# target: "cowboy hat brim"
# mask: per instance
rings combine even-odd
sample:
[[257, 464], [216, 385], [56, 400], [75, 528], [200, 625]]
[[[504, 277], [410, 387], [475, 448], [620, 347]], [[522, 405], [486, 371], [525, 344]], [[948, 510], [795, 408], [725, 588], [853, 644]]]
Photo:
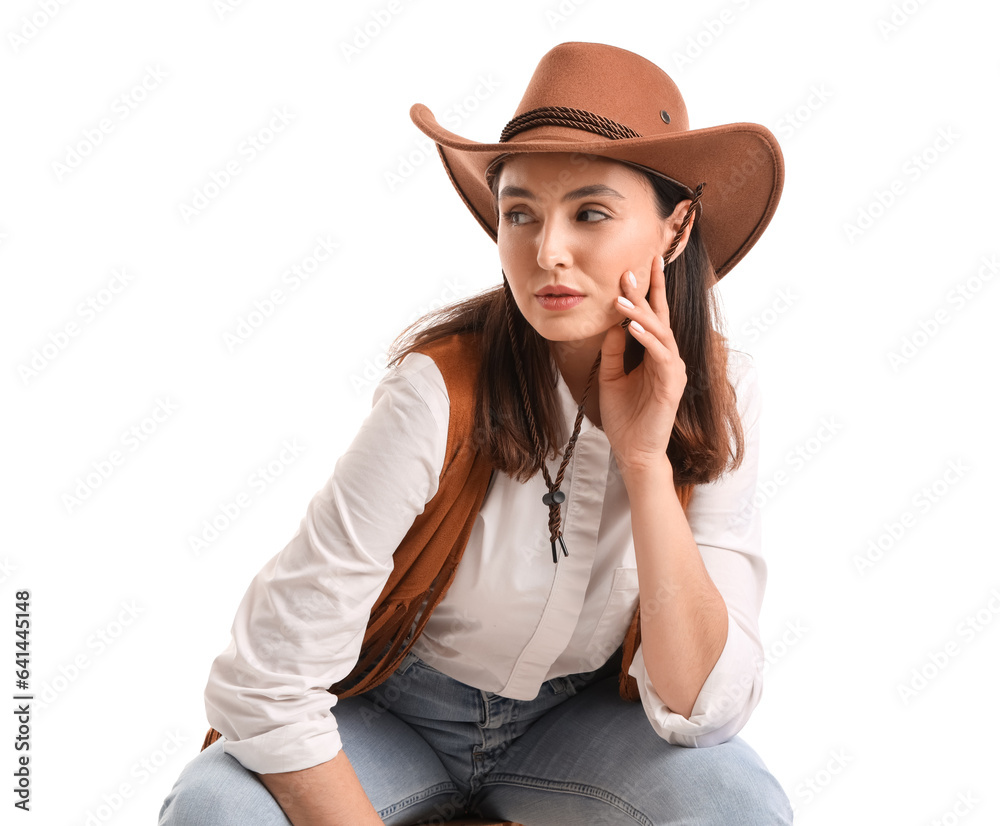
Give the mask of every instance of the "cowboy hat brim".
[[772, 132], [755, 123], [738, 123], [628, 139], [592, 139], [571, 128], [545, 125], [508, 142], [486, 144], [468, 140], [442, 127], [428, 107], [419, 103], [412, 105], [409, 115], [417, 127], [435, 142], [450, 180], [478, 222], [495, 242], [497, 238], [497, 210], [486, 177], [487, 170], [498, 156], [533, 152], [565, 152], [600, 156], [648, 168], [693, 189], [705, 181], [699, 220], [706, 249], [719, 279], [735, 266], [758, 240], [775, 212], [783, 187], [784, 169], [781, 151]]

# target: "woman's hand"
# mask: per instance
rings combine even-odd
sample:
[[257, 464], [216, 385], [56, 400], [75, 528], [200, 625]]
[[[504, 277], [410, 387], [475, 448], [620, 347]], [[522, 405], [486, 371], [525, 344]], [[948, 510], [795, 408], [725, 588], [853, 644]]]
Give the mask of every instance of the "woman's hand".
[[[640, 470], [667, 462], [666, 450], [673, 428], [677, 409], [687, 382], [685, 363], [681, 360], [670, 325], [662, 257], [657, 255], [651, 264], [649, 302], [626, 271], [621, 277], [622, 289], [628, 304], [617, 301], [616, 306], [623, 316], [632, 320], [628, 333], [617, 324], [608, 331], [602, 344], [602, 357], [598, 378], [601, 422], [623, 475], [632, 470]], [[624, 370], [623, 359], [628, 334], [645, 347], [643, 361], [627, 375]]]

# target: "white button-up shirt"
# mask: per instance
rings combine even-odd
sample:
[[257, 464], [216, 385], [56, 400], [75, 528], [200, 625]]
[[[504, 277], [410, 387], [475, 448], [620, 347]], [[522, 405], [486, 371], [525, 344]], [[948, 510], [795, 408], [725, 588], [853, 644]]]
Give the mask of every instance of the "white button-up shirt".
[[[205, 694], [208, 721], [225, 736], [224, 749], [252, 771], [271, 773], [303, 769], [332, 759], [342, 747], [335, 716], [336, 697], [325, 690], [348, 674], [356, 663], [370, 612], [392, 569], [392, 553], [437, 489], [446, 447], [449, 403], [442, 376], [430, 356], [413, 352], [387, 374], [375, 390], [372, 410], [326, 484], [311, 500], [296, 536], [254, 577], [236, 613], [230, 644], [213, 662]], [[431, 666], [471, 686], [515, 699], [533, 699], [546, 679], [599, 668], [621, 644], [638, 602], [638, 583], [627, 492], [604, 432], [585, 418], [564, 479], [563, 533], [570, 555], [552, 563], [544, 480], [540, 473], [524, 484], [496, 472], [451, 586], [413, 647], [414, 653]], [[630, 668], [651, 726], [665, 741], [686, 746], [709, 746], [729, 739], [742, 728], [759, 700], [764, 659], [757, 624], [766, 580], [759, 511], [753, 502], [757, 480], [760, 400], [756, 370], [750, 355], [730, 350], [728, 368], [736, 393], [746, 441], [743, 465], [714, 482], [696, 486], [686, 515], [707, 570], [728, 605], [728, 640], [687, 718], [670, 710], [657, 695], [646, 673], [641, 643]], [[557, 390], [569, 437], [578, 408], [560, 375]], [[548, 465], [554, 479], [561, 456]]]

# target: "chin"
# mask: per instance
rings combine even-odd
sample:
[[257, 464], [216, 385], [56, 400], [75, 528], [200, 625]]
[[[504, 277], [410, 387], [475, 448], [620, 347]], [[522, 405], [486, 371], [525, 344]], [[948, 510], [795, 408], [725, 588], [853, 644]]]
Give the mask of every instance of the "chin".
[[529, 323], [541, 337], [551, 342], [578, 342], [582, 343], [597, 339], [601, 340], [612, 325], [602, 328], [589, 325], [583, 329], [577, 324], [567, 320], [561, 322], [552, 320], [540, 324]]

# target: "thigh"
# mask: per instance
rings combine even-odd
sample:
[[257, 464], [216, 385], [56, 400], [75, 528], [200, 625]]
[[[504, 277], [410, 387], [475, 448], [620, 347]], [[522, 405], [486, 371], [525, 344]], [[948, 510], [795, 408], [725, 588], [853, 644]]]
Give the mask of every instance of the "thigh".
[[758, 756], [740, 737], [710, 748], [694, 749], [668, 744], [653, 731], [640, 704], [621, 701], [616, 677], [591, 686], [544, 716], [510, 748], [487, 779], [474, 804], [482, 815], [529, 823], [566, 824], [643, 824], [649, 826], [719, 824], [723, 826], [741, 826], [787, 824], [793, 821], [787, 796]]
[[[455, 813], [456, 787], [434, 752], [422, 737], [393, 715], [360, 696], [341, 700], [334, 709], [344, 749], [367, 795], [387, 826], [407, 826], [422, 820], [442, 822]], [[224, 739], [219, 739], [188, 763], [165, 800], [160, 813], [159, 826], [290, 826], [290, 822], [259, 778], [223, 749]]]
[[344, 749], [369, 799], [387, 826], [406, 826], [420, 821], [443, 823], [461, 810], [464, 799], [438, 755], [423, 737], [384, 706], [361, 696], [340, 700], [334, 710]]

